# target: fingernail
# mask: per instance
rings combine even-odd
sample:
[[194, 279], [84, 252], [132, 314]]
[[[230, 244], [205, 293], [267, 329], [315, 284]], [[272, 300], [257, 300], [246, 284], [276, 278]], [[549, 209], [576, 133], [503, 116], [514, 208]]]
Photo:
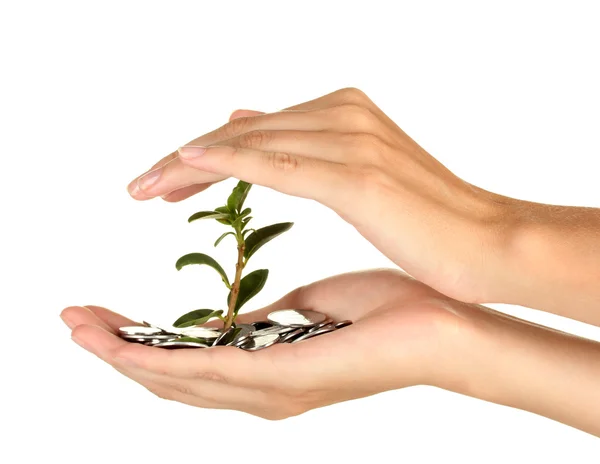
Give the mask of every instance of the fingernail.
[[158, 180], [162, 173], [162, 168], [158, 168], [145, 174], [139, 178], [137, 183], [139, 188], [143, 190], [148, 188], [155, 184]]
[[69, 319], [62, 315], [60, 316], [64, 323], [71, 329], [73, 329], [75, 326], [75, 324]]
[[206, 147], [198, 146], [183, 146], [178, 149], [179, 157], [186, 159], [192, 159], [200, 156], [206, 151]]

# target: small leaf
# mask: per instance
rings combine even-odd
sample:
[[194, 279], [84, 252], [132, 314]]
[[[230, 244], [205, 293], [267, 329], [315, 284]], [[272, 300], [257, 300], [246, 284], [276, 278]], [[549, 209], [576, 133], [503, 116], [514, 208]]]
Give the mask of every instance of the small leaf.
[[227, 201], [227, 206], [230, 212], [240, 212], [244, 202], [252, 185], [248, 183], [240, 180], [233, 190]]
[[246, 208], [240, 213], [239, 217], [243, 218], [251, 213], [251, 208]]
[[188, 222], [192, 222], [196, 220], [203, 219], [220, 219], [227, 218], [229, 214], [220, 213], [222, 212], [212, 211], [201, 211], [203, 212], [198, 212], [194, 214], [188, 218]]
[[249, 229], [245, 230], [242, 234], [242, 235], [245, 240], [246, 234], [247, 234], [251, 232], [253, 232], [256, 230], [254, 229]]
[[[259, 269], [250, 273], [240, 280], [240, 288], [234, 310], [234, 314], [236, 315], [240, 308], [248, 301], [262, 290], [266, 282], [269, 271], [266, 269]], [[231, 290], [227, 298], [228, 304], [231, 298]]]
[[182, 267], [189, 265], [196, 264], [203, 265], [207, 265], [213, 268], [220, 274], [223, 281], [230, 288], [230, 283], [224, 270], [216, 260], [209, 256], [205, 254], [199, 253], [192, 253], [183, 256], [176, 261], [176, 266], [177, 270], [181, 270]]
[[261, 228], [252, 233], [246, 240], [246, 246], [244, 252], [244, 256], [246, 261], [260, 248], [265, 244], [279, 235], [288, 230], [292, 227], [293, 223], [287, 222], [289, 223], [280, 223]]
[[242, 222], [242, 230], [243, 230], [252, 218], [250, 215], [249, 217], [245, 218]]
[[226, 225], [231, 225], [232, 221], [231, 219], [232, 219], [229, 209], [225, 206], [221, 207], [215, 208], [215, 211], [221, 213], [225, 214], [228, 216], [226, 218], [218, 219], [216, 220], [219, 222]]
[[194, 310], [182, 316], [175, 321], [172, 325], [178, 328], [183, 328], [203, 324], [207, 322], [211, 319], [219, 317], [223, 312], [223, 310], [200, 309], [198, 310]]
[[235, 235], [234, 233], [230, 231], [223, 234], [215, 241], [214, 245], [215, 247], [228, 235]]

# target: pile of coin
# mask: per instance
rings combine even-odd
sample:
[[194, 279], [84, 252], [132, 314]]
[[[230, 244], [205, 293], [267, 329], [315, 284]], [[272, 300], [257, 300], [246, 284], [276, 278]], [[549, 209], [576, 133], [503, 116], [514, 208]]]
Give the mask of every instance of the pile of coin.
[[346, 320], [337, 323], [324, 314], [310, 310], [284, 309], [271, 312], [266, 320], [244, 324], [236, 324], [226, 331], [222, 329], [202, 326], [193, 326], [185, 328], [173, 328], [168, 330], [143, 321], [144, 325], [123, 327], [119, 328], [119, 334], [124, 340], [145, 345], [169, 349], [194, 348], [206, 348], [214, 346], [234, 346], [249, 351], [255, 351], [269, 347], [277, 343], [294, 343], [329, 333], [352, 324], [352, 321]]

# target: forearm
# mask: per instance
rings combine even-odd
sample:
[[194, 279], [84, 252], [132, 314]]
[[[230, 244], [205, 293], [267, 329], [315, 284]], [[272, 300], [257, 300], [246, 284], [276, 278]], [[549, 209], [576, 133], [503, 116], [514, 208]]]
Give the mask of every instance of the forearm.
[[507, 209], [506, 220], [508, 224], [502, 237], [502, 264], [497, 274], [495, 302], [510, 303], [543, 310], [600, 326], [600, 209], [554, 206], [525, 202], [514, 202]]
[[600, 437], [600, 343], [570, 335], [495, 312], [485, 308], [462, 304], [460, 310], [467, 321], [462, 323], [464, 330], [460, 337], [454, 337], [448, 361], [455, 368], [446, 374], [440, 385], [447, 389], [488, 401], [532, 412], [575, 427]]

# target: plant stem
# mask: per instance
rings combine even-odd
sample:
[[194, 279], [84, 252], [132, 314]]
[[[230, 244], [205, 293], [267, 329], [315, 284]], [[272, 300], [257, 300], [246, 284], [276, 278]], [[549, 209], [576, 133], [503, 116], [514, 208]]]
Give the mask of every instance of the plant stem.
[[234, 317], [235, 308], [239, 293], [242, 273], [244, 266], [243, 258], [244, 256], [245, 243], [243, 239], [240, 240], [238, 233], [238, 259], [236, 265], [236, 269], [235, 278], [231, 288], [231, 295], [227, 315], [224, 326], [224, 331], [228, 330], [232, 325]]

